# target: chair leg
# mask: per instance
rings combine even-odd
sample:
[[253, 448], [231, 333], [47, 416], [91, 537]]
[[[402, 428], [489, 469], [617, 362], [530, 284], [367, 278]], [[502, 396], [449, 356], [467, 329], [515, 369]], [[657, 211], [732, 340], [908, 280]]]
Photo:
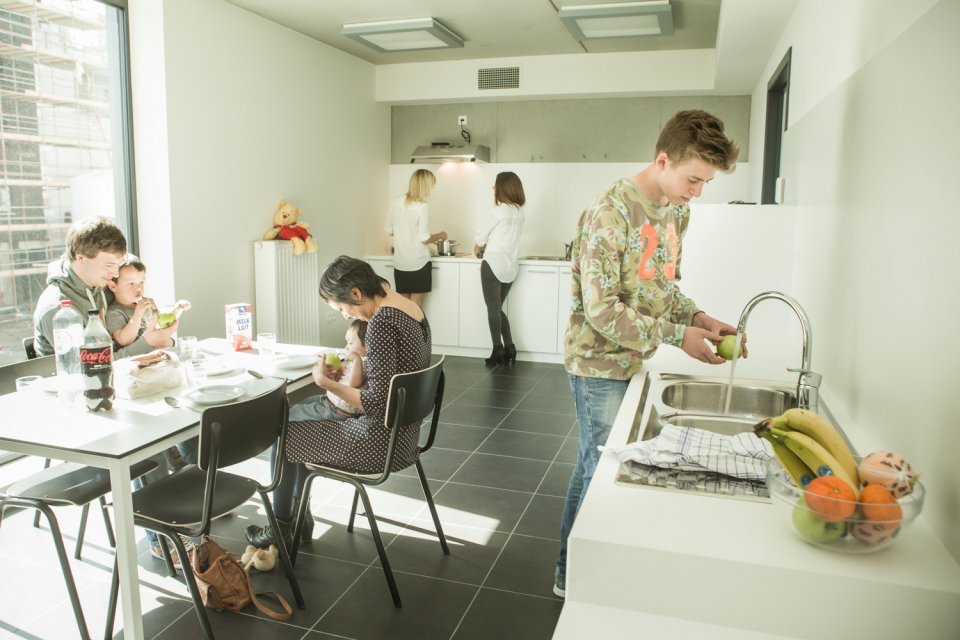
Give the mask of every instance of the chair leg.
[[[278, 540], [278, 551], [286, 574], [299, 609], [305, 609], [305, 602], [294, 572], [292, 561], [285, 540], [282, 539]], [[260, 491], [259, 493], [266, 512], [268, 519], [273, 531], [279, 531], [279, 525], [272, 507], [272, 504], [266, 492]], [[292, 545], [296, 545], [300, 537], [295, 537]], [[295, 532], [298, 536], [300, 532], [295, 531]]]
[[75, 549], [74, 558], [81, 561], [81, 553], [89, 511], [90, 504], [88, 503], [83, 505], [82, 509], [80, 522], [77, 535]]
[[100, 509], [102, 514], [109, 543], [112, 548], [116, 548], [116, 541], [111, 521], [109, 516], [108, 509], [105, 497], [101, 496], [99, 499]]
[[[35, 512], [34, 520], [33, 524], [34, 528], [38, 528], [40, 521], [40, 512], [39, 510]], [[51, 463], [51, 459], [46, 458], [44, 464], [44, 469], [50, 468]]]
[[396, 608], [401, 608], [402, 605], [398, 589], [389, 563], [376, 520], [367, 493], [360, 483], [355, 485], [359, 496], [363, 502], [365, 511], [378, 552], [386, 580], [388, 584], [394, 604]]
[[296, 560], [304, 526], [305, 526], [306, 512], [310, 504], [309, 499], [313, 481], [319, 474], [311, 473], [306, 476], [303, 485], [300, 489], [300, 496], [294, 516], [294, 521], [291, 525], [292, 535], [291, 549], [289, 550], [291, 562], [291, 566], [295, 566]]
[[355, 490], [348, 524], [347, 531], [352, 533], [354, 528], [355, 515], [356, 515], [358, 509], [359, 491]]
[[62, 538], [62, 534], [55, 516], [50, 508], [44, 503], [31, 502], [25, 501], [19, 506], [32, 507], [45, 516], [49, 524], [71, 603], [79, 630], [82, 638], [89, 639], [90, 637], [81, 606], [80, 601], [64, 544]]
[[203, 604], [193, 571], [189, 564], [186, 548], [179, 536], [175, 533], [156, 532], [161, 536], [161, 545], [164, 538], [169, 538], [173, 543], [181, 559], [181, 564], [183, 571], [202, 629], [205, 639], [214, 640], [214, 635], [205, 608]]
[[[172, 559], [172, 554], [166, 541], [166, 536], [160, 534], [156, 532], [157, 534], [158, 542], [161, 548], [161, 552], [170, 577], [176, 577], [176, 569]], [[181, 569], [188, 564], [188, 558], [184, 555], [179, 555], [179, 551], [178, 554], [180, 559]]]
[[418, 473], [424, 494], [433, 518], [437, 534], [444, 554], [449, 555], [449, 548], [442, 529], [433, 497], [428, 485], [426, 477], [419, 458], [415, 462]]
[[106, 616], [105, 629], [104, 636], [105, 640], [111, 640], [113, 636], [113, 630], [117, 606], [117, 602], [119, 594], [119, 583], [118, 562], [115, 554], [112, 574], [111, 585]]

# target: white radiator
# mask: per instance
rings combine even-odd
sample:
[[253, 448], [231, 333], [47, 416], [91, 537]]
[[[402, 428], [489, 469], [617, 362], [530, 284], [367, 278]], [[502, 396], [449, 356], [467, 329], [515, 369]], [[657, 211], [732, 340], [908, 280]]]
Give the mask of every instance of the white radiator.
[[254, 307], [256, 318], [255, 332], [275, 332], [278, 342], [321, 346], [321, 313], [323, 304], [318, 293], [320, 272], [317, 253], [306, 253], [296, 256], [292, 254], [292, 243], [287, 241], [259, 241], [254, 243], [255, 263], [255, 285], [256, 303]]

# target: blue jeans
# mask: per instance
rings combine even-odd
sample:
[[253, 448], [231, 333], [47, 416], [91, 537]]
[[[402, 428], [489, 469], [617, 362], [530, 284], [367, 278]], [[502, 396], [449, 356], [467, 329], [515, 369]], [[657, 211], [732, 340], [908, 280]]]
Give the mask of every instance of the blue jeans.
[[349, 417], [335, 409], [325, 393], [321, 393], [307, 398], [291, 407], [288, 418], [289, 422], [300, 421], [329, 420], [344, 420]]
[[569, 485], [561, 523], [560, 552], [556, 568], [556, 586], [566, 590], [567, 545], [569, 535], [596, 468], [600, 455], [598, 447], [605, 444], [629, 384], [628, 380], [614, 380], [570, 375], [571, 390], [575, 399], [578, 423], [579, 437], [577, 460]]

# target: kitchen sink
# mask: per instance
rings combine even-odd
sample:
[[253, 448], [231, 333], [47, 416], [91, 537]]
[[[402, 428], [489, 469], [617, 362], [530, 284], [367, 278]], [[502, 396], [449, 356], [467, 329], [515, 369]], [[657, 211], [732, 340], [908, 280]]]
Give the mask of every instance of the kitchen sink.
[[524, 256], [519, 259], [524, 260], [551, 261], [567, 261], [565, 258], [557, 256]]
[[[726, 379], [663, 373], [647, 373], [628, 443], [656, 438], [666, 426], [695, 428], [727, 436], [752, 432], [754, 425], [764, 418], [779, 415], [789, 408], [796, 406], [795, 392], [789, 383], [755, 380], [736, 380], [731, 388], [732, 394], [729, 410], [724, 410], [728, 383]], [[756, 501], [769, 502], [769, 494], [764, 481], [737, 479], [704, 470], [663, 469], [630, 462], [621, 463], [617, 478], [618, 483]]]
[[[796, 406], [795, 394], [789, 391], [762, 386], [735, 384], [731, 388], [724, 382], [683, 381], [670, 384], [664, 388], [661, 397], [663, 404], [677, 410], [700, 413], [705, 412], [760, 419], [780, 415], [787, 409]], [[728, 410], [726, 408], [728, 389], [731, 394]]]

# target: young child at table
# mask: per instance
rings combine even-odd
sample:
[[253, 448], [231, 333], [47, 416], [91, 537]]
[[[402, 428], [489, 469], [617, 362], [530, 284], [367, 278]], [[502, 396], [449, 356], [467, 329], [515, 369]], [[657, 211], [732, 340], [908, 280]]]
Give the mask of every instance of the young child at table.
[[[121, 348], [133, 343], [144, 333], [157, 314], [157, 306], [151, 298], [144, 297], [146, 266], [135, 256], [129, 253], [120, 264], [117, 275], [107, 286], [114, 295], [114, 301], [107, 309], [104, 325], [116, 344]], [[191, 307], [188, 301], [178, 301], [174, 311], [178, 315]]]
[[[342, 420], [359, 415], [363, 409], [350, 404], [335, 394], [328, 392], [313, 396], [293, 406], [289, 413], [289, 421]], [[346, 345], [345, 350], [346, 358], [339, 381], [353, 388], [361, 388], [365, 383], [366, 379], [363, 360], [367, 352], [365, 341], [367, 322], [362, 320], [353, 320], [345, 333]]]

